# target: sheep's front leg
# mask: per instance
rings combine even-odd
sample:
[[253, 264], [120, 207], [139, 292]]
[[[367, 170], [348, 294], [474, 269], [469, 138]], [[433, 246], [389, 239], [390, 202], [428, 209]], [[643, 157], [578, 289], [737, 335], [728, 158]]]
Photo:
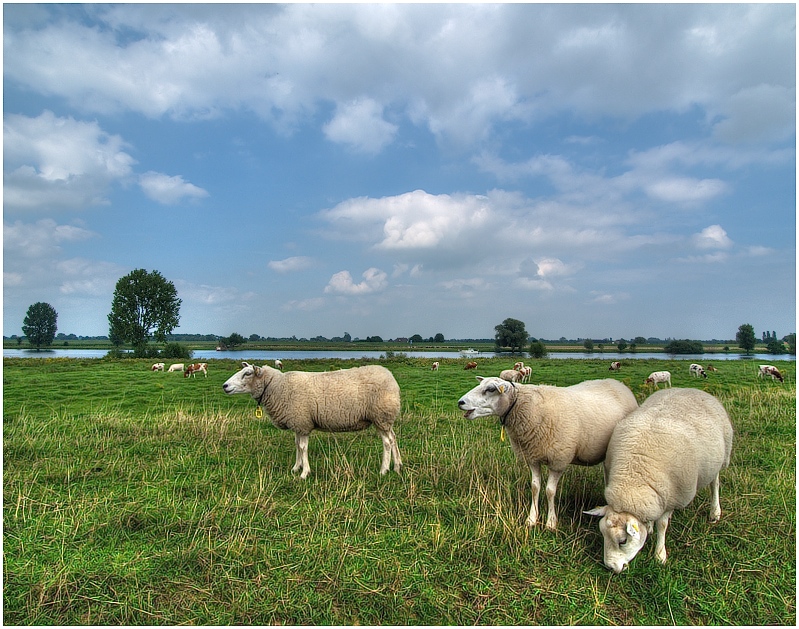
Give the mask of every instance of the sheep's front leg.
[[533, 527], [537, 524], [539, 512], [538, 509], [538, 502], [541, 482], [540, 467], [540, 463], [532, 463], [530, 465], [532, 484], [532, 500], [530, 512], [527, 521], [527, 526]]
[[[387, 438], [389, 439], [390, 449], [390, 453], [393, 458], [394, 464], [394, 472], [400, 473], [402, 466], [402, 462], [397, 443], [397, 439], [392, 427], [386, 431]], [[385, 448], [385, 438], [381, 433], [381, 438], [383, 438]], [[386, 465], [386, 471], [388, 468], [387, 463]]]
[[709, 517], [709, 522], [719, 522], [721, 515], [721, 511], [719, 495], [720, 491], [720, 484], [719, 475], [717, 475], [710, 485], [711, 495], [711, 501]]
[[550, 468], [548, 471], [548, 477], [546, 489], [546, 493], [548, 504], [548, 510], [546, 526], [549, 530], [556, 530], [558, 521], [555, 505], [555, 498], [560, 477], [563, 473], [563, 471], [554, 471]]
[[295, 473], [300, 470], [302, 470], [299, 478], [306, 479], [310, 472], [310, 468], [308, 460], [308, 449], [309, 435], [305, 435], [295, 434], [296, 453], [295, 464], [291, 472]]
[[666, 531], [668, 527], [672, 511], [668, 511], [660, 518], [656, 522], [656, 542], [655, 555], [659, 562], [666, 564], [667, 554], [665, 546], [665, 539]]

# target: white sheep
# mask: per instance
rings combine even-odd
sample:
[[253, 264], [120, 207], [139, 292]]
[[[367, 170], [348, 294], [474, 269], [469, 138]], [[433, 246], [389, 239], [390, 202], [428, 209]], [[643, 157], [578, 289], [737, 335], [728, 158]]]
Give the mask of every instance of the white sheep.
[[283, 364], [281, 360], [279, 359], [275, 359], [274, 364], [276, 369], [279, 369], [281, 372], [283, 369]]
[[509, 382], [520, 383], [522, 380], [522, 374], [519, 370], [512, 369], [501, 371], [499, 378]]
[[400, 472], [402, 463], [393, 424], [401, 412], [400, 389], [393, 375], [384, 367], [376, 365], [326, 372], [311, 372], [291, 371], [284, 373], [267, 366], [258, 367], [242, 362], [243, 368], [223, 384], [223, 389], [227, 394], [248, 393], [262, 406], [278, 428], [291, 430], [295, 432], [296, 458], [292, 472], [301, 471], [300, 478], [309, 476], [308, 449], [309, 434], [315, 429], [331, 432], [360, 431], [373, 424], [383, 442], [383, 455], [380, 474], [387, 473], [393, 456], [395, 472]]
[[432, 363], [432, 371], [438, 371], [439, 367], [439, 362], [437, 361]]
[[657, 390], [658, 387], [658, 383], [665, 383], [667, 387], [671, 387], [671, 373], [668, 371], [657, 371], [651, 373], [647, 379], [645, 380], [645, 384], [653, 384]]
[[694, 498], [698, 489], [711, 485], [710, 522], [718, 521], [721, 515], [719, 499], [719, 471], [729, 465], [734, 430], [725, 409], [714, 396], [696, 389], [666, 389], [653, 393], [641, 406], [618, 424], [610, 440], [605, 461], [606, 480], [605, 497], [607, 504], [584, 513], [602, 517], [599, 526], [604, 538], [604, 564], [616, 574], [625, 569], [643, 546], [655, 523], [657, 527], [656, 556], [661, 563], [666, 563], [665, 535], [673, 510], [686, 507]]
[[183, 372], [185, 369], [184, 363], [179, 363], [175, 364], [171, 364], [167, 371], [170, 372]]
[[707, 375], [704, 369], [700, 364], [692, 363], [689, 367], [689, 373], [694, 377], [698, 377], [707, 378]]
[[460, 399], [458, 404], [467, 419], [497, 415], [509, 436], [511, 445], [518, 458], [529, 466], [532, 474], [532, 504], [527, 522], [528, 526], [536, 525], [539, 516], [538, 501], [541, 482], [540, 465], [546, 464], [549, 472], [546, 489], [548, 503], [547, 528], [553, 530], [557, 528], [555, 497], [559, 480], [569, 464], [594, 465], [603, 461], [607, 445], [614, 427], [618, 421], [638, 407], [635, 396], [624, 384], [612, 379], [589, 381], [567, 387], [559, 387], [544, 385], [516, 385], [495, 377], [485, 378], [478, 377], [479, 384]]

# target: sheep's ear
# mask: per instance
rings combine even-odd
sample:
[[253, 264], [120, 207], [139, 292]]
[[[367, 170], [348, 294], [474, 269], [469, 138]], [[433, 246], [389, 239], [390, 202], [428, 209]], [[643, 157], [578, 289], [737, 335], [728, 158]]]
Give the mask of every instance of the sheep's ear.
[[255, 376], [260, 376], [260, 375], [262, 368], [257, 366], [252, 366]]
[[607, 505], [599, 507], [583, 512], [584, 514], [593, 516], [604, 517], [607, 511]]
[[245, 368], [249, 367], [251, 365], [245, 361], [242, 362], [242, 367]]
[[637, 539], [640, 537], [640, 531], [638, 526], [636, 522], [629, 520], [626, 525], [626, 531], [628, 535], [632, 538]]
[[480, 376], [476, 376], [476, 380], [477, 378], [478, 382], [482, 382], [484, 379], [484, 377]]

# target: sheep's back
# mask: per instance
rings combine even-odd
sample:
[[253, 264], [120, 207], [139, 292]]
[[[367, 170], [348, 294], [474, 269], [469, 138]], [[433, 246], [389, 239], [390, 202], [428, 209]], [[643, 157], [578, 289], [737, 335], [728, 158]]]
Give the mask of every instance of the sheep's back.
[[728, 465], [732, 444], [732, 427], [724, 407], [711, 395], [695, 389], [670, 389], [655, 393], [636, 411], [620, 421], [610, 440], [605, 463], [608, 481], [604, 496], [614, 510], [632, 513], [643, 520], [655, 520], [666, 511], [683, 508], [693, 500], [697, 490], [709, 485], [721, 470]]

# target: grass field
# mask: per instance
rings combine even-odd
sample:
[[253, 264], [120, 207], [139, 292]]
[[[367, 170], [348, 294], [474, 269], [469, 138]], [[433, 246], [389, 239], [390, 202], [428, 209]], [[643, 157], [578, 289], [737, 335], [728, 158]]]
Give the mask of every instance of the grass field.
[[[603, 503], [601, 468], [570, 468], [559, 483], [559, 531], [525, 527], [530, 495], [530, 475], [514, 458], [495, 418], [466, 421], [457, 410], [456, 400], [477, 382], [460, 360], [442, 360], [439, 372], [429, 372], [429, 361], [400, 358], [385, 362], [402, 388], [403, 412], [395, 427], [405, 467], [401, 475], [378, 476], [381, 444], [375, 432], [311, 435], [309, 452], [312, 474], [305, 482], [292, 476], [293, 436], [254, 416], [254, 402], [243, 396], [225, 396], [220, 385], [240, 367], [232, 361], [209, 361], [209, 377], [184, 380], [181, 374], [151, 373], [148, 362], [129, 360], [5, 359], [3, 373], [3, 427], [4, 623], [9, 624], [367, 624], [371, 625], [670, 624], [796, 625], [796, 363], [776, 362], [787, 375], [785, 384], [756, 379], [756, 363], [724, 360], [706, 382], [690, 379], [686, 361], [628, 360], [613, 377], [627, 383], [642, 401], [647, 393], [641, 383], [653, 369], [671, 369], [675, 386], [703, 388], [717, 396], [729, 411], [736, 432], [731, 467], [722, 473], [722, 520], [714, 525], [707, 524], [707, 489], [686, 509], [675, 514], [667, 535], [669, 562], [663, 567], [654, 560], [650, 541], [626, 572], [614, 577], [602, 564], [602, 542], [596, 520], [581, 512]], [[609, 376], [606, 360], [534, 360], [532, 382], [563, 385]], [[287, 369], [321, 370], [358, 365], [368, 361], [285, 361]], [[483, 360], [477, 373], [495, 376], [514, 359]]]

